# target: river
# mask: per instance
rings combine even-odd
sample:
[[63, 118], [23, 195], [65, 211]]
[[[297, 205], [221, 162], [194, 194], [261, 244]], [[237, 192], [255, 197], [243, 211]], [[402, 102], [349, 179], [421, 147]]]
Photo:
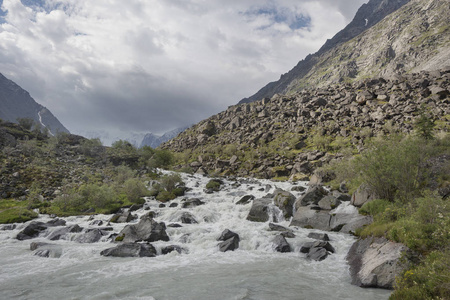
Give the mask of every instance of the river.
[[[202, 176], [182, 174], [183, 179], [191, 189], [184, 198], [200, 198], [206, 204], [183, 210], [181, 206], [160, 208], [157, 201], [148, 198], [146, 206], [157, 213], [156, 221], [168, 224], [179, 223], [182, 212], [189, 211], [199, 224], [183, 224], [179, 228], [166, 227], [171, 241], [152, 243], [160, 254], [162, 246], [179, 245], [185, 250], [181, 253], [175, 252], [150, 258], [122, 258], [101, 256], [100, 251], [115, 246], [106, 238], [98, 243], [84, 244], [73, 241], [79, 233], [68, 234], [64, 239], [50, 242], [60, 246], [62, 250], [60, 258], [45, 258], [34, 255], [29, 246], [32, 241], [49, 242], [45, 237], [49, 232], [33, 240], [20, 241], [14, 238], [27, 224], [18, 224], [14, 230], [0, 230], [0, 299], [155, 299], [159, 300], [196, 299], [249, 299], [261, 300], [284, 299], [388, 299], [390, 291], [378, 289], [363, 289], [352, 285], [345, 257], [355, 238], [349, 235], [340, 233], [327, 233], [336, 252], [319, 262], [309, 260], [299, 250], [303, 243], [314, 240], [307, 237], [308, 233], [321, 231], [293, 227], [296, 238], [287, 238], [293, 253], [278, 253], [273, 249], [272, 240], [277, 233], [269, 230], [268, 223], [252, 222], [245, 220], [252, 204], [240, 205], [235, 204], [242, 196], [250, 194], [260, 198], [278, 187], [291, 192], [292, 184], [287, 182], [273, 182], [266, 180], [225, 181], [224, 187], [220, 192], [205, 194], [203, 190], [209, 179]], [[217, 248], [217, 239], [225, 228], [240, 234], [239, 249], [222, 253]], [[77, 224], [84, 228], [93, 228], [91, 216], [64, 218], [68, 225]], [[94, 220], [108, 221], [112, 215], [96, 215]], [[117, 234], [127, 224], [111, 224]], [[46, 222], [52, 219], [47, 215], [40, 215], [38, 221]], [[135, 212], [140, 217], [149, 211], [141, 209]], [[282, 220], [279, 224], [287, 227], [290, 220]], [[182, 197], [171, 202], [180, 203]], [[301, 192], [292, 192], [296, 197]]]

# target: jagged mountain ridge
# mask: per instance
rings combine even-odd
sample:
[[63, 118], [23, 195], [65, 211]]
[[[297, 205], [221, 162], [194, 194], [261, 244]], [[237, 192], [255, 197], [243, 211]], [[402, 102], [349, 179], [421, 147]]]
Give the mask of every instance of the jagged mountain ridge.
[[51, 112], [45, 107], [36, 102], [30, 95], [29, 93], [0, 73], [0, 119], [11, 122], [17, 122], [17, 118], [29, 118], [33, 120], [37, 123], [49, 129], [52, 134], [55, 134], [59, 132], [70, 133]]
[[312, 86], [323, 87], [333, 83], [345, 81], [349, 82], [366, 78], [383, 77], [390, 77], [408, 72], [430, 71], [439, 69], [450, 65], [450, 8], [447, 1], [431, 0], [372, 0], [360, 8], [352, 22], [343, 30], [330, 40], [316, 53], [308, 56], [297, 64], [291, 71], [281, 76], [280, 80], [268, 84], [251, 97], [243, 99], [239, 103], [248, 103], [278, 94], [290, 93]]

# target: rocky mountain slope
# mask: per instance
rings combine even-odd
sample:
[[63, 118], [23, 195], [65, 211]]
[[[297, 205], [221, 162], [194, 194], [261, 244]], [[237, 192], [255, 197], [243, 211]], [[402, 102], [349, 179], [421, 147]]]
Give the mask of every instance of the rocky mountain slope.
[[34, 120], [35, 123], [40, 125], [49, 129], [52, 134], [55, 134], [59, 132], [70, 133], [51, 112], [45, 107], [37, 103], [30, 95], [30, 94], [15, 83], [4, 76], [0, 73], [0, 119], [5, 121], [16, 122], [18, 118], [28, 118]]
[[352, 22], [343, 30], [330, 40], [316, 53], [308, 56], [290, 71], [282, 76], [279, 80], [268, 84], [251, 97], [243, 99], [240, 103], [247, 103], [278, 94], [288, 94], [310, 86], [324, 87], [330, 84], [340, 82], [350, 82], [367, 78], [381, 77], [389, 77], [410, 72], [431, 71], [450, 65], [450, 26], [450, 8], [447, 1], [433, 0], [372, 0], [360, 8]]
[[266, 178], [279, 177], [305, 178], [312, 174], [313, 170], [334, 158], [339, 158], [346, 148], [358, 151], [363, 149], [366, 139], [376, 135], [397, 132], [413, 133], [415, 120], [424, 114], [436, 122], [437, 129], [448, 131], [450, 119], [450, 68], [438, 71], [407, 74], [390, 79], [379, 78], [355, 82], [331, 85], [326, 88], [312, 88], [288, 95], [278, 95], [258, 101], [232, 106], [226, 110], [197, 124], [161, 147], [183, 153], [185, 161], [196, 172], [262, 177]]

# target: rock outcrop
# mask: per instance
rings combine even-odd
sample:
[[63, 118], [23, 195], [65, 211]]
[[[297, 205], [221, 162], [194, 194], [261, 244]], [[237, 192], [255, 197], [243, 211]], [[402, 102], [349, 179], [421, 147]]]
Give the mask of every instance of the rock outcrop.
[[353, 244], [347, 255], [347, 260], [350, 266], [350, 271], [352, 279], [352, 284], [363, 287], [375, 287], [391, 289], [394, 287], [395, 277], [403, 271], [406, 266], [401, 262], [402, 254], [409, 249], [402, 244], [392, 242], [382, 238], [367, 238], [359, 240]]

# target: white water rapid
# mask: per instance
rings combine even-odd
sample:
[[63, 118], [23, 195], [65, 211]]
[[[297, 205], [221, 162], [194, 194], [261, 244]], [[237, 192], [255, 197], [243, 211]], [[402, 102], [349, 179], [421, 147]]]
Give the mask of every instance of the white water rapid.
[[[296, 238], [286, 238], [294, 252], [288, 253], [279, 253], [274, 250], [271, 241], [279, 232], [269, 230], [268, 223], [251, 222], [246, 220], [251, 204], [241, 205], [234, 204], [243, 196], [251, 194], [258, 198], [274, 191], [275, 187], [291, 191], [291, 183], [276, 183], [266, 180], [228, 181], [220, 192], [205, 194], [203, 190], [209, 178], [182, 174], [182, 178], [191, 189], [184, 198], [199, 198], [207, 204], [184, 210], [181, 206], [160, 208], [158, 201], [147, 199], [147, 205], [158, 214], [154, 219], [167, 224], [177, 223], [183, 226], [178, 228], [166, 227], [171, 241], [152, 243], [158, 251], [159, 255], [151, 258], [132, 258], [102, 257], [100, 251], [115, 246], [110, 240], [89, 244], [78, 243], [72, 240], [81, 233], [72, 233], [64, 239], [50, 242], [44, 235], [30, 240], [20, 241], [14, 238], [28, 224], [18, 224], [14, 230], [0, 230], [0, 299], [155, 299], [159, 300], [196, 299], [248, 299], [262, 300], [295, 299], [388, 299], [390, 292], [379, 289], [363, 289], [352, 285], [345, 256], [354, 240], [352, 236], [339, 233], [327, 233], [336, 252], [320, 262], [308, 260], [299, 250], [303, 243], [314, 240], [307, 237], [308, 233], [321, 231], [293, 227]], [[31, 242], [47, 242], [59, 245], [63, 250], [60, 258], [45, 258], [34, 255], [29, 246]], [[226, 228], [240, 234], [239, 250], [224, 252], [219, 252], [217, 239]], [[84, 228], [95, 228], [90, 217], [66, 217], [67, 225], [77, 224]], [[177, 245], [183, 247], [187, 253], [174, 252], [160, 256], [162, 246]], [[191, 212], [198, 224], [181, 224], [180, 216], [183, 211]], [[102, 220], [107, 223], [112, 215], [96, 215], [93, 220]], [[127, 224], [111, 224], [116, 234]], [[40, 215], [38, 221], [46, 222], [52, 219], [46, 215]], [[149, 212], [142, 209], [134, 212], [140, 216]], [[278, 223], [286, 227], [290, 224], [289, 220]], [[301, 193], [292, 192], [297, 197]], [[171, 201], [180, 203], [181, 199]]]

